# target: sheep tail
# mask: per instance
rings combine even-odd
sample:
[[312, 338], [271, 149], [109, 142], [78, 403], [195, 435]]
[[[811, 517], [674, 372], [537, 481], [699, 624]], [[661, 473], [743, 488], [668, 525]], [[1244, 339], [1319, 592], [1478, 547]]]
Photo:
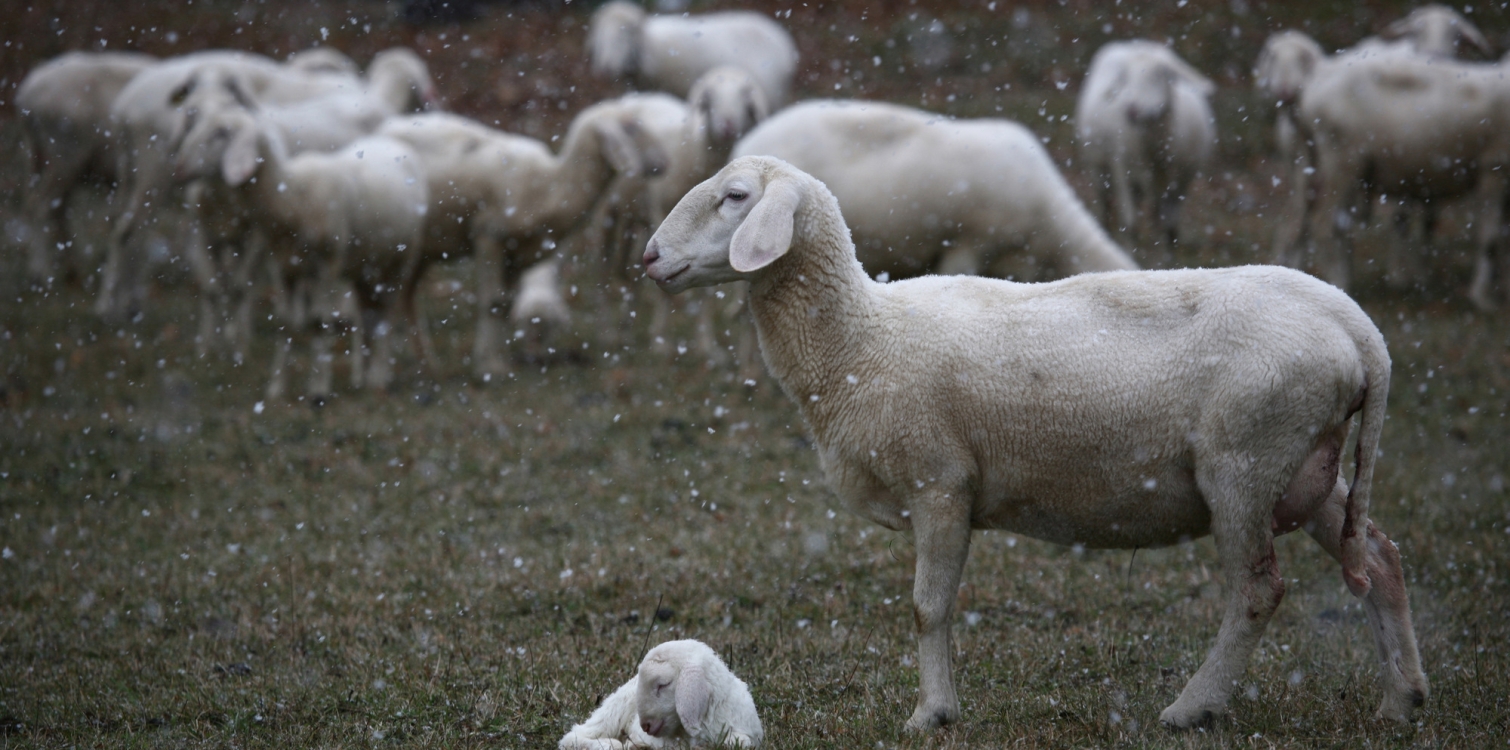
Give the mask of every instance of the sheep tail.
[[1390, 376], [1390, 361], [1382, 339], [1375, 331], [1365, 351], [1365, 384], [1361, 408], [1360, 430], [1355, 453], [1355, 476], [1348, 493], [1341, 535], [1341, 560], [1344, 581], [1353, 595], [1359, 598], [1365, 597], [1372, 587], [1367, 568], [1368, 509], [1374, 468], [1386, 413]]

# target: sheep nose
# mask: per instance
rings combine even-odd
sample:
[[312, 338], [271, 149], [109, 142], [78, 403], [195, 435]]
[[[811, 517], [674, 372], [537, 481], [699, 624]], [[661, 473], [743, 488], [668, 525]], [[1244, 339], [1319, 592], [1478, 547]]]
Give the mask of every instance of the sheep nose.
[[642, 259], [644, 267], [647, 269], [661, 256], [656, 238], [652, 238], [648, 244]]

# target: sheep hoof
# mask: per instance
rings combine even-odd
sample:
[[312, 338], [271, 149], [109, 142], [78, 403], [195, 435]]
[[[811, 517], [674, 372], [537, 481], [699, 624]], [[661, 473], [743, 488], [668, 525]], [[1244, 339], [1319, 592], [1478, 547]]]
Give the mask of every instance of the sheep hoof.
[[908, 732], [920, 734], [929, 733], [943, 726], [957, 722], [959, 717], [958, 709], [940, 708], [930, 708], [923, 706], [919, 706], [903, 728]]
[[1425, 701], [1425, 692], [1417, 688], [1386, 695], [1375, 714], [1375, 718], [1401, 723], [1408, 723], [1412, 720], [1414, 709], [1423, 705]]
[[1198, 707], [1191, 709], [1183, 708], [1178, 701], [1164, 710], [1160, 715], [1160, 722], [1169, 729], [1183, 730], [1196, 728], [1211, 725], [1220, 711], [1207, 707]]

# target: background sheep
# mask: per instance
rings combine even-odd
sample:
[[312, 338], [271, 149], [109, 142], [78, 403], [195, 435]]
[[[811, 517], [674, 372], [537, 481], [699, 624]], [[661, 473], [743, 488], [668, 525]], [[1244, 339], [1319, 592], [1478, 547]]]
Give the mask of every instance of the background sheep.
[[289, 54], [284, 63], [294, 69], [309, 73], [331, 73], [354, 76], [361, 74], [359, 66], [348, 56], [339, 50], [328, 46], [316, 46]]
[[734, 675], [711, 648], [695, 639], [664, 642], [649, 651], [639, 665], [638, 674], [603, 701], [588, 720], [573, 727], [558, 745], [563, 750], [667, 746], [668, 740], [687, 739], [696, 747], [722, 746], [757, 747], [765, 736], [748, 687]]
[[[973, 528], [1003, 528], [1059, 543], [1116, 548], [1160, 546], [1212, 533], [1227, 577], [1227, 610], [1213, 651], [1160, 720], [1178, 727], [1194, 726], [1221, 712], [1284, 591], [1272, 537], [1302, 527], [1343, 566], [1343, 578], [1366, 607], [1385, 666], [1380, 716], [1405, 721], [1426, 695], [1397, 550], [1367, 519], [1370, 487], [1386, 406], [1391, 363], [1381, 334], [1363, 311], [1341, 291], [1304, 274], [1273, 267], [1089, 274], [1035, 286], [971, 277], [931, 277], [887, 284], [873, 283], [859, 264], [837, 201], [821, 182], [776, 158], [737, 159], [678, 203], [646, 248], [646, 273], [667, 291], [745, 279], [767, 365], [796, 403], [811, 430], [830, 486], [850, 510], [892, 529], [912, 529], [917, 555], [914, 596], [921, 668], [919, 699], [907, 728], [924, 731], [959, 719], [949, 629]], [[1354, 481], [1341, 477], [1340, 458], [1355, 413], [1361, 413]]]
[[[769, 115], [770, 110], [760, 86], [743, 68], [722, 65], [701, 76], [693, 86], [686, 103], [668, 94], [630, 94], [616, 100], [661, 146], [669, 157], [665, 171], [657, 175], [620, 176], [603, 205], [605, 227], [604, 254], [610, 266], [637, 277], [639, 258], [650, 233], [685, 193], [725, 164], [735, 143]], [[697, 347], [712, 360], [724, 359], [715, 335], [717, 305], [710, 298], [699, 305]], [[663, 295], [654, 295], [650, 329], [652, 340], [658, 348], [670, 348], [665, 339], [671, 302]], [[742, 338], [741, 362], [749, 360], [748, 336]]]
[[[211, 226], [238, 226], [242, 232], [264, 231], [276, 282], [296, 298], [306, 295], [317, 300], [343, 280], [353, 285], [362, 315], [355, 322], [359, 338], [353, 346], [353, 384], [385, 388], [393, 377], [387, 337], [399, 303], [409, 300], [402, 287], [419, 251], [429, 192], [416, 155], [407, 144], [381, 136], [362, 137], [337, 153], [290, 154], [277, 128], [242, 110], [228, 109], [211, 114], [190, 136], [184, 147], [198, 150], [199, 139], [222, 142], [202, 150], [221, 154], [218, 162], [196, 161], [186, 177], [209, 178], [212, 187], [201, 196], [200, 210], [220, 219]], [[309, 396], [320, 397], [330, 394], [329, 345], [324, 329], [334, 326], [339, 305], [321, 301], [310, 312], [320, 330], [313, 338]], [[279, 398], [286, 389], [286, 361], [291, 339], [286, 336], [277, 351], [267, 397]], [[301, 314], [290, 313], [286, 322], [295, 331], [305, 323]], [[370, 353], [369, 365], [364, 372], [363, 358]]]
[[[195, 53], [155, 64], [132, 80], [112, 102], [111, 115], [121, 147], [125, 203], [113, 224], [96, 312], [113, 319], [140, 305], [144, 290], [146, 263], [131, 244], [132, 233], [152, 216], [176, 182], [172, 176], [173, 155], [200, 117], [228, 106], [252, 110], [289, 105], [273, 116], [291, 136], [288, 142], [294, 149], [334, 150], [369, 131], [386, 115], [425, 105], [434, 99], [434, 88], [424, 64], [410, 51], [398, 48], [375, 55], [365, 79], [329, 73], [308, 74], [258, 55], [220, 50]], [[329, 104], [308, 103], [319, 98], [329, 98]]]
[[1320, 67], [1304, 90], [1299, 104], [1300, 120], [1308, 128], [1315, 156], [1315, 193], [1301, 204], [1303, 214], [1282, 220], [1275, 244], [1284, 263], [1300, 266], [1306, 233], [1317, 241], [1316, 263], [1325, 278], [1345, 289], [1351, 281], [1351, 236], [1378, 194], [1429, 202], [1471, 194], [1476, 211], [1477, 258], [1469, 298], [1484, 310], [1495, 306], [1496, 262], [1491, 255], [1501, 234], [1502, 205], [1506, 196], [1505, 173], [1510, 146], [1505, 107], [1510, 95], [1504, 80], [1505, 65], [1473, 64], [1420, 56], [1409, 52], [1367, 49], [1340, 55]]
[[1296, 157], [1296, 128], [1294, 110], [1301, 92], [1319, 64], [1327, 57], [1321, 46], [1308, 36], [1298, 31], [1288, 30], [1270, 36], [1266, 41], [1253, 69], [1254, 86], [1274, 108], [1276, 120], [1275, 141], [1280, 160], [1288, 166]]
[[116, 141], [112, 136], [109, 115], [111, 103], [133, 77], [156, 62], [156, 58], [138, 53], [95, 53], [73, 52], [59, 56], [32, 70], [16, 89], [14, 101], [20, 112], [28, 152], [30, 177], [25, 212], [29, 223], [28, 273], [34, 281], [45, 281], [55, 275], [55, 258], [64, 235], [68, 195], [87, 178], [113, 183], [118, 179]]
[[510, 312], [510, 319], [515, 328], [514, 339], [523, 339], [524, 348], [523, 355], [530, 361], [540, 361], [555, 350], [549, 347], [554, 335], [569, 328], [571, 318], [570, 311], [561, 289], [559, 260], [551, 259], [539, 263], [520, 274], [517, 291]]
[[940, 115], [887, 103], [820, 100], [794, 105], [761, 124], [735, 146], [732, 156], [767, 155], [783, 159], [819, 178], [836, 195], [853, 228], [859, 258], [867, 273], [900, 278], [928, 272], [975, 273], [989, 270], [1000, 259], [1021, 269], [1043, 263], [1063, 274], [1136, 268], [1130, 257], [1111, 240], [1082, 205], [1036, 137], [1018, 123], [1002, 120], [953, 120]]
[[[1090, 62], [1075, 109], [1076, 134], [1085, 168], [1095, 181], [1104, 221], [1146, 241], [1166, 243], [1162, 261], [1167, 263], [1178, 233], [1179, 208], [1193, 179], [1208, 163], [1216, 142], [1215, 122], [1208, 100], [1215, 86], [1164, 45], [1142, 40], [1110, 43], [1100, 48]], [[1148, 231], [1139, 226], [1144, 220], [1152, 223]]]
[[429, 264], [470, 253], [475, 255], [479, 311], [473, 349], [473, 367], [486, 379], [509, 370], [499, 350], [500, 334], [495, 316], [508, 309], [508, 297], [521, 270], [553, 256], [556, 245], [580, 231], [617, 174], [657, 172], [665, 168], [666, 155], [632, 118], [611, 101], [588, 107], [573, 120], [557, 155], [539, 140], [498, 131], [456, 116], [426, 115], [389, 121], [378, 132], [409, 143], [421, 154], [429, 184], [431, 205], [426, 218], [426, 243], [411, 273], [419, 280]]
[[745, 11], [730, 11], [692, 15], [648, 15], [638, 5], [622, 0], [615, 0], [600, 7], [592, 16], [588, 42], [594, 73], [612, 78], [632, 77], [641, 87], [665, 91], [685, 98], [697, 79], [715, 67], [729, 65], [744, 68], [760, 82], [770, 106], [779, 107], [786, 102], [798, 58], [795, 43], [784, 28], [763, 14]]

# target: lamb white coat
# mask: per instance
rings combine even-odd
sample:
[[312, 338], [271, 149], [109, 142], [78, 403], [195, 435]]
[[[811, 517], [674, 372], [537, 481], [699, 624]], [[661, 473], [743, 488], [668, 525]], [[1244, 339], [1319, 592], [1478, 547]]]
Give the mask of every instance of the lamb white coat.
[[[921, 670], [919, 700], [907, 727], [923, 731], [960, 718], [951, 671], [950, 620], [973, 528], [1005, 528], [1055, 542], [1119, 548], [1158, 546], [1213, 533], [1227, 579], [1227, 607], [1216, 646], [1161, 720], [1178, 727], [1196, 726], [1221, 711], [1285, 589], [1273, 551], [1273, 535], [1302, 527], [1342, 564], [1344, 581], [1365, 603], [1384, 665], [1381, 716], [1404, 720], [1427, 693], [1412, 630], [1398, 553], [1365, 515], [1391, 371], [1384, 340], [1365, 313], [1341, 291], [1302, 273], [1277, 267], [1086, 274], [1040, 285], [958, 276], [877, 284], [860, 268], [836, 199], [814, 178], [775, 158], [743, 158], [687, 194], [653, 237], [645, 254], [646, 273], [668, 292], [734, 280], [750, 281], [750, 302], [768, 367], [799, 407], [812, 432], [828, 482], [847, 508], [886, 527], [913, 531], [917, 554], [914, 596]], [[1340, 474], [1340, 455], [1355, 413], [1361, 413], [1357, 466], [1351, 485]]]
[[623, 748], [662, 748], [679, 739], [689, 740], [694, 747], [758, 747], [765, 736], [749, 689], [704, 642], [689, 639], [665, 642], [650, 650], [639, 665], [638, 674], [605, 699], [586, 721], [573, 727], [559, 742], [559, 750], [619, 750]]

